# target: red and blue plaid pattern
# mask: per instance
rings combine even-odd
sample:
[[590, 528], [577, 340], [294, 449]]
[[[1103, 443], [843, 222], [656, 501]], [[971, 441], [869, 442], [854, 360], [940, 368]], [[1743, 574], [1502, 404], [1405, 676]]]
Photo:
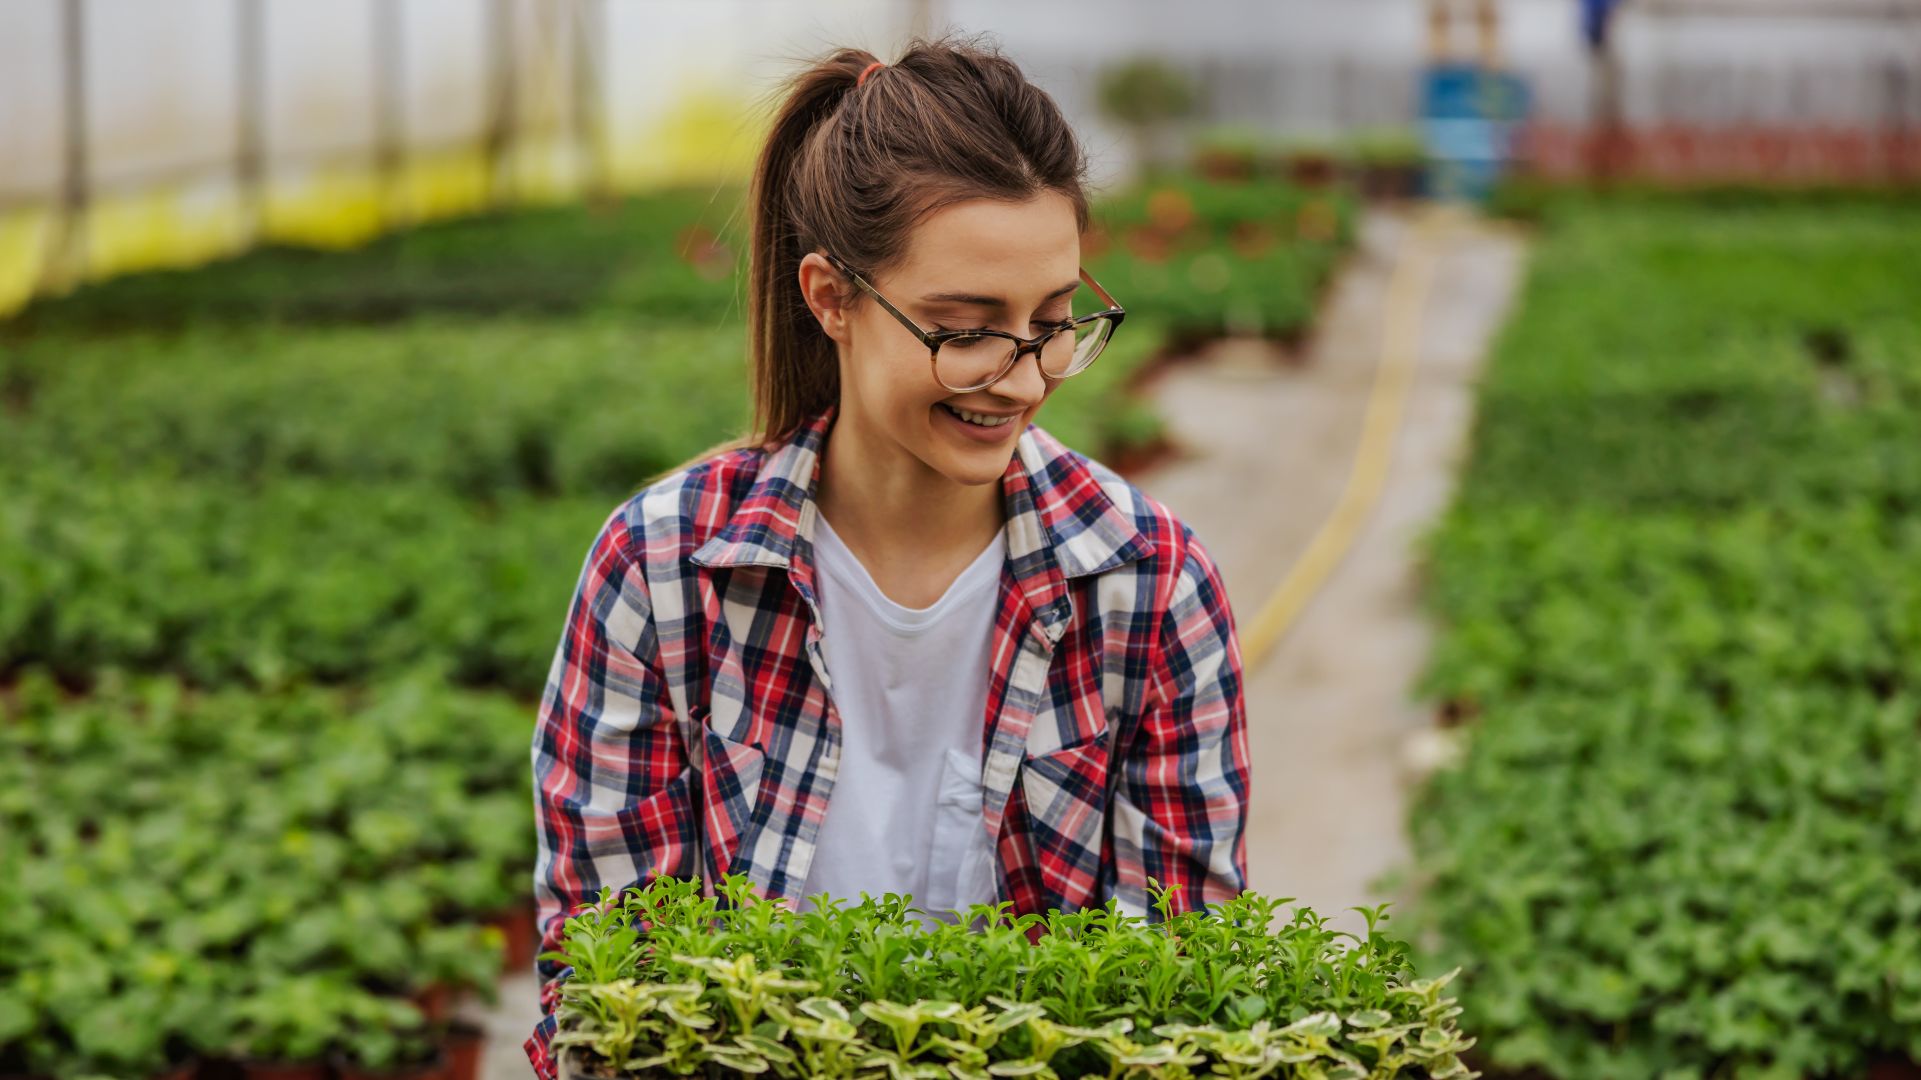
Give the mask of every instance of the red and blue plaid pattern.
[[[704, 808], [706, 880], [744, 872], [762, 897], [799, 897], [839, 766], [839, 729], [822, 649], [813, 547], [818, 462], [838, 409], [831, 405], [775, 447], [733, 450], [683, 470], [634, 495], [611, 514], [587, 554], [548, 679], [532, 744], [539, 845], [535, 879], [543, 951], [558, 948], [566, 916], [610, 886], [617, 891], [666, 874], [688, 879], [697, 872], [696, 807]], [[1248, 755], [1241, 658], [1234, 620], [1218, 570], [1190, 528], [1122, 477], [1029, 424], [1001, 480], [1008, 529], [983, 738], [983, 826], [998, 847], [998, 901], [1012, 901], [1015, 914], [1105, 905], [1153, 920], [1146, 879], [1183, 887], [1171, 897], [1175, 912], [1207, 908], [1244, 890]], [[524, 1046], [539, 1078], [553, 1080], [553, 1009], [569, 966], [537, 960], [544, 1017]], [[1111, 728], [1120, 745], [1109, 838], [1104, 834]]]

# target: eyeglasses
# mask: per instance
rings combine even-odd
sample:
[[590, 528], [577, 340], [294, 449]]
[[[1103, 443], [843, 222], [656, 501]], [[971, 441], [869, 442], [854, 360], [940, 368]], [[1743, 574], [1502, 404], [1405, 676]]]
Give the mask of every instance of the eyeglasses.
[[838, 270], [871, 295], [928, 348], [935, 378], [950, 392], [961, 393], [981, 389], [1002, 379], [1016, 364], [1022, 352], [1035, 351], [1043, 376], [1057, 382], [1085, 370], [1101, 352], [1126, 313], [1103, 287], [1082, 266], [1080, 276], [1108, 306], [1105, 310], [1063, 320], [1032, 339], [989, 328], [929, 331], [922, 329], [861, 276], [832, 254], [825, 255]]

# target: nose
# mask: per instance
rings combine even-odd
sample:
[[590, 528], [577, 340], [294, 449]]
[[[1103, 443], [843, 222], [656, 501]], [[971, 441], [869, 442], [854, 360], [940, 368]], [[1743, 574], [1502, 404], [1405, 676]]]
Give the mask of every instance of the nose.
[[[1040, 368], [1040, 343], [1035, 344], [1020, 346], [1013, 366], [986, 389], [1029, 406], [1043, 399], [1050, 385]], [[1027, 362], [1031, 356], [1032, 364]]]

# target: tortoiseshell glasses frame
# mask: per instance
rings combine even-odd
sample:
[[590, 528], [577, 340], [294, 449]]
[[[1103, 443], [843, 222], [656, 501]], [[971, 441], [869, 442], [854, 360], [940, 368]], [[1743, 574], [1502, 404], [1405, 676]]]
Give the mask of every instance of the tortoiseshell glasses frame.
[[[1056, 334], [1100, 321], [1108, 322], [1104, 332], [1092, 339], [1096, 345], [1086, 357], [1076, 357], [1069, 369], [1059, 375], [1041, 369], [1044, 378], [1058, 382], [1086, 370], [1103, 349], [1125, 316], [1125, 309], [1081, 266], [1079, 276], [1108, 307], [1104, 310], [1066, 319], [1037, 336], [1026, 338], [1008, 332], [985, 328], [949, 330], [928, 330], [919, 326], [858, 273], [837, 257], [823, 252], [825, 256], [843, 275], [872, 296], [928, 349], [930, 367], [936, 381], [951, 392], [968, 392], [989, 386], [1003, 378], [1017, 363], [1022, 352], [1033, 351], [1039, 359], [1041, 348]], [[990, 377], [968, 386], [953, 386], [940, 378], [937, 353], [943, 344], [960, 340], [975, 341], [985, 337], [1007, 339], [1013, 346], [1001, 367]]]

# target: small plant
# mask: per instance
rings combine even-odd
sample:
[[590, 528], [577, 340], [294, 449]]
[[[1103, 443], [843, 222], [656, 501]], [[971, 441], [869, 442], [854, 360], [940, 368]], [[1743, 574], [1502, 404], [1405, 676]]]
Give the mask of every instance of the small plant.
[[1454, 1026], [1459, 1009], [1444, 991], [1455, 974], [1416, 979], [1406, 946], [1380, 932], [1386, 905], [1363, 909], [1365, 935], [1337, 931], [1305, 907], [1274, 930], [1277, 901], [1249, 891], [1208, 911], [1173, 912], [1172, 891], [1149, 879], [1158, 922], [1124, 914], [1116, 906], [1010, 917], [1007, 903], [970, 905], [957, 922], [925, 929], [910, 898], [891, 893], [848, 907], [828, 896], [803, 915], [755, 895], [746, 876], [729, 874], [714, 897], [700, 897], [695, 883], [664, 876], [615, 897], [608, 887], [566, 920], [562, 949], [543, 955], [572, 965], [560, 991], [553, 1048], [581, 1075], [697, 1074], [713, 1068], [795, 1077], [910, 1076], [1106, 1076], [1473, 1077], [1457, 1056], [1474, 1043]]
[[490, 1005], [498, 1002], [498, 979], [505, 950], [504, 934], [497, 925], [455, 924], [442, 927], [428, 927], [421, 932], [416, 954], [417, 978], [423, 985], [443, 987], [453, 991], [474, 993]]
[[1202, 98], [1202, 90], [1185, 71], [1159, 56], [1140, 56], [1111, 64], [1098, 73], [1097, 96], [1103, 116], [1129, 130], [1135, 143], [1138, 162], [1150, 173], [1165, 169], [1172, 161], [1163, 147], [1173, 124], [1194, 114]]
[[1416, 166], [1424, 161], [1425, 147], [1418, 133], [1413, 129], [1396, 126], [1355, 129], [1344, 139], [1343, 155], [1356, 164], [1364, 166]]
[[432, 1063], [438, 1052], [436, 1039], [428, 1030], [420, 1013], [413, 1005], [403, 1000], [368, 996], [359, 997], [352, 1011], [357, 1022], [343, 1032], [336, 1058], [344, 1067], [342, 1071], [374, 1075], [405, 1072], [409, 1067]]
[[253, 985], [244, 989], [246, 995], [231, 1004], [235, 1038], [228, 1051], [238, 1059], [259, 1062], [297, 1063], [321, 1061], [347, 1030], [360, 994], [344, 977], [333, 973], [289, 975], [265, 974]]

